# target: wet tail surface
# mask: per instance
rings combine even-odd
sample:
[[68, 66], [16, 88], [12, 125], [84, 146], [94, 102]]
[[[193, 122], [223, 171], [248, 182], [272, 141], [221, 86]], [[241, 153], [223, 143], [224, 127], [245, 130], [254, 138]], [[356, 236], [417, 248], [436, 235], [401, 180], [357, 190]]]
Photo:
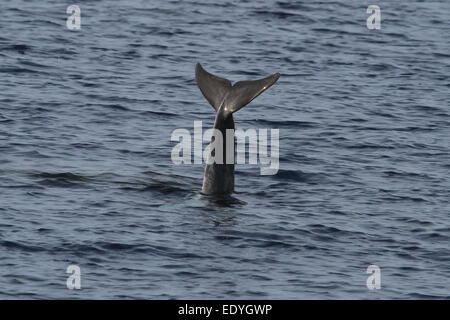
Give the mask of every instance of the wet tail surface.
[[[227, 129], [234, 129], [233, 113], [237, 111], [246, 105], [276, 82], [280, 76], [279, 72], [263, 79], [252, 81], [241, 81], [236, 83], [232, 86], [229, 80], [214, 75], [208, 72], [202, 67], [200, 63], [197, 63], [195, 77], [200, 90], [216, 111], [216, 117], [214, 125], [214, 129], [218, 129], [222, 135], [222, 145], [217, 147], [222, 148], [223, 158], [220, 162], [224, 163], [227, 158], [226, 154], [227, 146]], [[214, 163], [212, 164], [207, 164], [205, 168], [202, 192], [206, 194], [231, 194], [234, 190], [234, 164], [226, 164]], [[234, 144], [234, 135], [233, 137], [233, 146]], [[212, 137], [212, 143], [215, 137]]]

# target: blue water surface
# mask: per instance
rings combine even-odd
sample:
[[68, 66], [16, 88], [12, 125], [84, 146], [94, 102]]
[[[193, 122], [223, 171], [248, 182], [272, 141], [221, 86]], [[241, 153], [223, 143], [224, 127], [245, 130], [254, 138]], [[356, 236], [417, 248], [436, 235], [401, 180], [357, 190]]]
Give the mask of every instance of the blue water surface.
[[[436, 1], [223, 1], [107, 0], [94, 1], [0, 1], [0, 299], [214, 299], [385, 299], [450, 298], [450, 120], [449, 116], [450, 58], [450, 1]], [[197, 61], [213, 73], [234, 81], [258, 79], [280, 71], [281, 77], [275, 85], [234, 115], [236, 128], [280, 129], [280, 168], [276, 175], [262, 176], [258, 165], [236, 165], [236, 191], [232, 198], [218, 199], [200, 195], [204, 164], [176, 165], [171, 162], [171, 132], [179, 127], [193, 131], [194, 121], [202, 121], [206, 130], [214, 125], [214, 112], [197, 87], [193, 74]], [[73, 31], [66, 29], [67, 6], [74, 4], [81, 6], [81, 30]], [[381, 7], [381, 30], [368, 30], [366, 8], [373, 3]], [[381, 268], [381, 290], [367, 289], [367, 266], [374, 264]], [[69, 290], [66, 286], [68, 265], [81, 267], [81, 290]]]

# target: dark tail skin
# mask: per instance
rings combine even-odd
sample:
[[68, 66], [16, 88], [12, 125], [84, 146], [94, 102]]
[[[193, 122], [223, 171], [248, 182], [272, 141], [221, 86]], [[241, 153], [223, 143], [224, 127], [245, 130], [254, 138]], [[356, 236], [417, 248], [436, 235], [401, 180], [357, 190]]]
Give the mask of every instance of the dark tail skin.
[[197, 63], [196, 70], [196, 80], [199, 87], [204, 96], [217, 112], [222, 105], [223, 104], [227, 111], [234, 113], [246, 105], [263, 92], [276, 82], [280, 76], [280, 74], [276, 73], [266, 78], [253, 81], [240, 81], [232, 85], [230, 81], [224, 78], [221, 78], [209, 73], [205, 70], [203, 68], [200, 63]]
[[[196, 64], [196, 81], [203, 95], [213, 107], [216, 112], [216, 118], [214, 128], [222, 131], [223, 143], [223, 159], [227, 159], [226, 154], [226, 129], [234, 129], [234, 122], [232, 114], [246, 105], [276, 82], [281, 74], [276, 73], [266, 78], [253, 81], [240, 81], [232, 85], [230, 81], [224, 78], [218, 77], [204, 70], [200, 63]], [[202, 192], [206, 194], [231, 194], [234, 190], [234, 164], [220, 164], [215, 163], [206, 165], [202, 188]]]

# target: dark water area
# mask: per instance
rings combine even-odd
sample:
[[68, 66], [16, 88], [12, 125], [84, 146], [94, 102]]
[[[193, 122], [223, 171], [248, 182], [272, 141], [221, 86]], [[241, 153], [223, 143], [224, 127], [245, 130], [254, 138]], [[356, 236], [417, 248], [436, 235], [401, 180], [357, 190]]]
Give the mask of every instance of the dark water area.
[[[217, 298], [252, 299], [384, 299], [450, 298], [450, 121], [449, 114], [450, 64], [449, 1], [231, 1], [216, 3], [205, 1], [0, 1], [0, 299], [116, 299]], [[197, 61], [213, 73], [234, 81], [258, 79], [280, 71], [281, 77], [275, 85], [233, 116], [237, 128], [280, 128], [280, 167], [277, 175], [261, 176], [258, 165], [236, 165], [236, 191], [231, 198], [217, 199], [200, 194], [204, 164], [176, 165], [171, 162], [171, 132], [178, 128], [193, 129], [194, 121], [203, 121], [205, 129], [213, 126], [214, 111], [198, 90], [193, 74]], [[73, 3], [81, 7], [81, 30], [71, 31], [66, 28], [67, 6]], [[381, 7], [381, 30], [368, 30], [366, 8], [373, 3]], [[381, 268], [381, 290], [368, 290], [366, 268], [373, 263]], [[74, 264], [81, 268], [81, 290], [66, 289], [67, 267]]]

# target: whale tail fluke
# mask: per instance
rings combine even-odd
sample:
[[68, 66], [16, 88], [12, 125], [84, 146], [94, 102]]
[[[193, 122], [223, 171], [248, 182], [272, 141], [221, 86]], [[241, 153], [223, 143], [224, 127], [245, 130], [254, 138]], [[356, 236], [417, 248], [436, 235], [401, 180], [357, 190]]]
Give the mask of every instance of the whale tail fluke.
[[230, 91], [232, 87], [231, 82], [224, 78], [218, 77], [214, 75], [209, 73], [205, 70], [203, 68], [200, 63], [197, 63], [196, 68], [196, 72], [195, 77], [199, 88], [204, 96], [217, 112], [224, 98]]
[[230, 81], [224, 78], [218, 77], [204, 70], [200, 63], [197, 63], [196, 70], [196, 81], [201, 91], [204, 96], [217, 112], [223, 102], [226, 109], [233, 113], [237, 111], [246, 105], [276, 82], [280, 76], [280, 74], [276, 73], [268, 77], [253, 81], [239, 81], [232, 86]]

